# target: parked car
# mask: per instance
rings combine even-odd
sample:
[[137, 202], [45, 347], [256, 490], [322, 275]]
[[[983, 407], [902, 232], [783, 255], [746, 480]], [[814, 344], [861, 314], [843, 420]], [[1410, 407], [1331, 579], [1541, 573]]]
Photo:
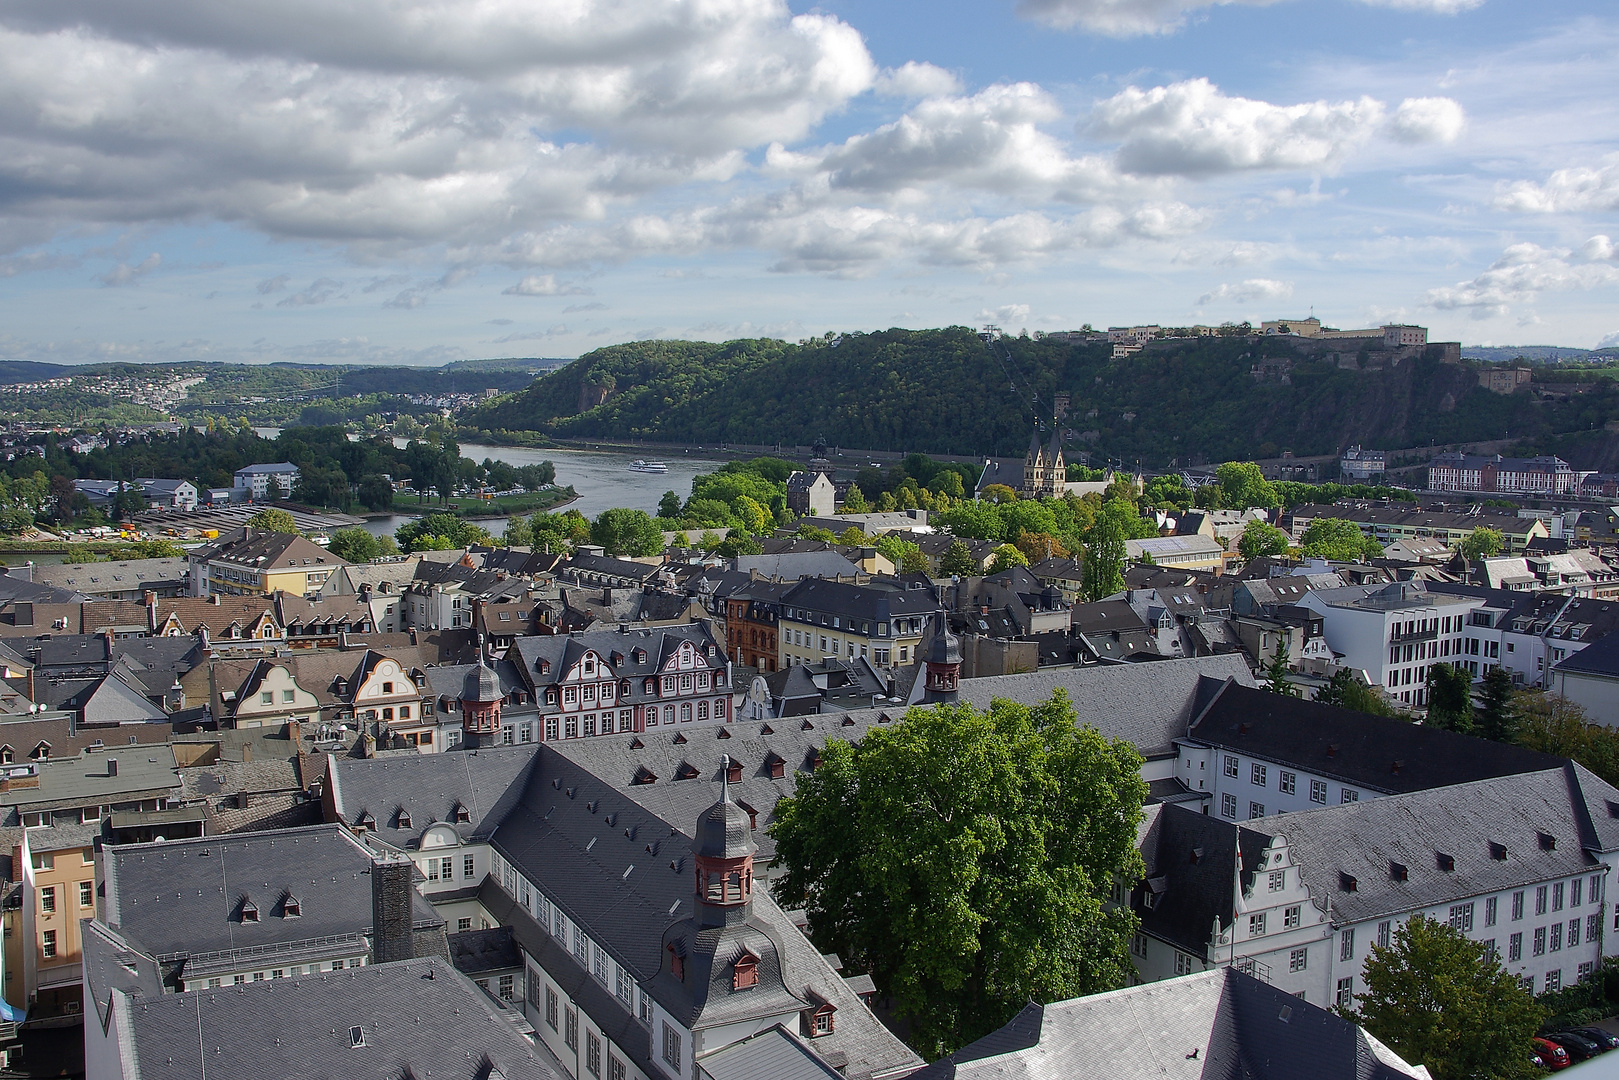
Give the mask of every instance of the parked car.
[[1587, 1026], [1569, 1029], [1574, 1033], [1582, 1036], [1594, 1042], [1605, 1051], [1619, 1048], [1619, 1036], [1600, 1028]]
[[1570, 1059], [1575, 1062], [1587, 1060], [1603, 1052], [1604, 1048], [1594, 1041], [1569, 1031], [1550, 1033], [1545, 1038], [1566, 1050]]
[[1544, 1038], [1537, 1037], [1532, 1040], [1533, 1050], [1542, 1060], [1545, 1067], [1554, 1071], [1560, 1070], [1568, 1067], [1571, 1063], [1569, 1054], [1565, 1048]]

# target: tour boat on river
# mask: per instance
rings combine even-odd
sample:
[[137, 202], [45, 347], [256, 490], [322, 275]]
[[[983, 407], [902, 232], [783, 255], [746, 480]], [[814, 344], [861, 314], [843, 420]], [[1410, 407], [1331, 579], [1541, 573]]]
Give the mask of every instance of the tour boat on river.
[[668, 471], [668, 467], [666, 463], [657, 460], [637, 459], [629, 464], [628, 468], [632, 471], [644, 473], [664, 473]]

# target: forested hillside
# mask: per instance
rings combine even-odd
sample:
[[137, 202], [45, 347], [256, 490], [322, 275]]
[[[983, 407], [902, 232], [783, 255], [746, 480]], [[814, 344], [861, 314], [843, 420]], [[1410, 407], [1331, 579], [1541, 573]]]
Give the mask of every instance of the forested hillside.
[[1106, 457], [1153, 466], [1272, 456], [1288, 449], [1298, 455], [1333, 453], [1352, 442], [1388, 449], [1500, 438], [1546, 440], [1554, 433], [1597, 429], [1619, 414], [1619, 386], [1605, 378], [1565, 401], [1540, 401], [1534, 394], [1495, 395], [1478, 387], [1477, 364], [1442, 363], [1433, 348], [1426, 357], [1389, 365], [1365, 354], [1344, 361], [1310, 355], [1286, 339], [1212, 338], [1152, 348], [1115, 361], [1106, 344], [1070, 344], [1055, 339], [1005, 338], [992, 348], [966, 327], [924, 331], [894, 330], [793, 344], [772, 340], [638, 342], [600, 349], [466, 416], [467, 426], [498, 438], [502, 431], [588, 438], [642, 438], [673, 441], [809, 444], [822, 435], [840, 447], [956, 454], [1020, 455], [1027, 446], [1035, 396], [1046, 414], [1059, 391], [1071, 395], [1064, 427], [1076, 433], [1069, 445]]

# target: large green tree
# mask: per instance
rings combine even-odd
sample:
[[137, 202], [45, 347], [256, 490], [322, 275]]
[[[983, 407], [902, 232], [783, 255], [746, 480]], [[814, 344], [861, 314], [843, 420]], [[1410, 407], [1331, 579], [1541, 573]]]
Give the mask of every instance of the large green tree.
[[1264, 669], [1263, 676], [1265, 689], [1284, 696], [1297, 697], [1301, 695], [1300, 688], [1288, 679], [1290, 668], [1288, 638], [1283, 634], [1278, 639], [1274, 652]]
[[968, 545], [960, 539], [955, 539], [947, 548], [941, 558], [940, 565], [940, 576], [945, 577], [965, 577], [978, 575], [983, 572], [983, 568], [974, 558]]
[[1433, 726], [1465, 734], [1472, 733], [1474, 728], [1474, 712], [1471, 699], [1471, 677], [1465, 669], [1445, 663], [1435, 663], [1428, 666], [1427, 685], [1428, 710], [1427, 723]]
[[1300, 550], [1304, 556], [1344, 562], [1362, 561], [1381, 555], [1382, 550], [1375, 540], [1363, 535], [1356, 524], [1341, 518], [1319, 517], [1312, 519], [1300, 537]]
[[259, 510], [249, 518], [247, 524], [254, 529], [268, 532], [288, 534], [299, 534], [299, 529], [291, 513], [281, 508], [272, 507]]
[[1126, 554], [1124, 534], [1113, 516], [1099, 515], [1084, 550], [1082, 590], [1084, 601], [1094, 602], [1118, 592], [1124, 588], [1123, 570]]
[[1401, 715], [1399, 711], [1378, 689], [1368, 685], [1347, 668], [1340, 668], [1316, 694], [1315, 700], [1320, 703], [1375, 715], [1393, 717]]
[[1263, 521], [1256, 519], [1247, 523], [1238, 544], [1238, 550], [1244, 559], [1250, 560], [1264, 556], [1282, 556], [1288, 553], [1291, 539], [1287, 533]]
[[1470, 1080], [1475, 1077], [1509, 1080], [1536, 1075], [1529, 1062], [1530, 1042], [1546, 1012], [1482, 942], [1472, 940], [1446, 924], [1418, 915], [1397, 927], [1390, 946], [1374, 946], [1364, 968], [1364, 985], [1352, 1018], [1411, 1063], [1425, 1065], [1437, 1080]]
[[1505, 543], [1503, 534], [1497, 529], [1487, 526], [1480, 526], [1467, 534], [1460, 543], [1459, 550], [1464, 559], [1471, 561], [1493, 556], [1501, 552]]
[[987, 571], [990, 574], [997, 574], [1013, 566], [1028, 566], [1028, 557], [1013, 544], [1001, 544], [993, 551], [991, 561]]
[[625, 508], [614, 508], [602, 512], [591, 525], [590, 536], [592, 542], [603, 547], [610, 556], [643, 557], [656, 555], [664, 551], [662, 533], [656, 521], [644, 511]]
[[909, 1024], [913, 1046], [930, 1059], [995, 1030], [1031, 999], [1048, 1002], [1117, 988], [1131, 977], [1128, 943], [1138, 923], [1130, 909], [1106, 902], [1114, 877], [1135, 882], [1143, 872], [1134, 836], [1146, 791], [1137, 750], [1125, 740], [1109, 742], [1093, 729], [1078, 727], [1072, 704], [1061, 692], [1033, 708], [998, 699], [986, 713], [965, 704], [912, 709], [898, 725], [870, 730], [858, 746], [830, 740], [814, 772], [800, 775], [796, 794], [778, 804], [775, 895], [785, 903], [807, 905], [812, 938], [822, 951], [839, 953], [850, 970], [869, 972]]
[[1492, 740], [1509, 742], [1515, 740], [1518, 729], [1518, 717], [1513, 705], [1514, 687], [1510, 673], [1501, 665], [1492, 665], [1486, 670], [1482, 680], [1479, 705], [1475, 719], [1477, 734]]
[[1257, 465], [1251, 462], [1229, 462], [1220, 466], [1216, 473], [1220, 493], [1219, 498], [1222, 505], [1233, 509], [1272, 508], [1281, 506], [1281, 498], [1272, 482], [1265, 478]]

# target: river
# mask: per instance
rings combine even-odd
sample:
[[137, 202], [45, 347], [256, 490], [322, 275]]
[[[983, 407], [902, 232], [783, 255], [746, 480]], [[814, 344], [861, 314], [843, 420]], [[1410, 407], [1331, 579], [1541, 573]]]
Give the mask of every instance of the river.
[[[655, 514], [663, 493], [673, 490], [683, 499], [689, 497], [694, 476], [715, 470], [725, 461], [688, 454], [663, 458], [669, 471], [660, 474], [633, 472], [627, 467], [637, 454], [556, 448], [533, 449], [461, 443], [461, 455], [480, 463], [489, 458], [515, 466], [551, 461], [556, 466], [558, 485], [573, 487], [580, 497], [563, 509], [575, 509], [590, 519], [609, 508], [628, 507]], [[414, 517], [408, 514], [398, 514], [368, 519], [366, 528], [375, 535], [391, 534]], [[404, 500], [396, 507], [403, 511], [412, 504]]]

